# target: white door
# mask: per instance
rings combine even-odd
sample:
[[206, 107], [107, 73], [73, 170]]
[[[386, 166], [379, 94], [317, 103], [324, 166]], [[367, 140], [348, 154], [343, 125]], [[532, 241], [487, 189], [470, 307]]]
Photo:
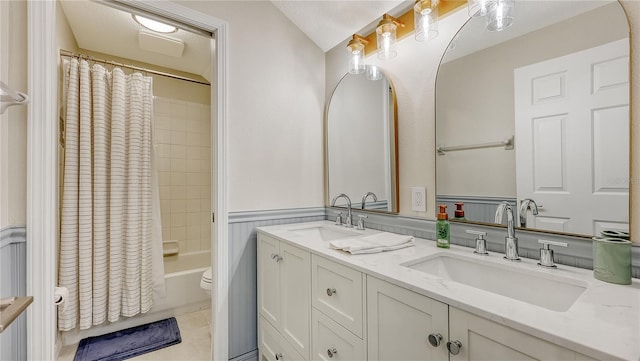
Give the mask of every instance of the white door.
[[[396, 361], [409, 360], [448, 360], [448, 353], [446, 346], [448, 332], [448, 305], [392, 284], [367, 276], [367, 284], [368, 360], [392, 360]], [[432, 346], [429, 342], [429, 335], [441, 335], [440, 345]]]
[[524, 67], [515, 70], [515, 91], [517, 200], [530, 198], [543, 207], [538, 216], [528, 221], [528, 227], [573, 233], [595, 235], [605, 229], [628, 230], [629, 160], [629, 43], [628, 38]]

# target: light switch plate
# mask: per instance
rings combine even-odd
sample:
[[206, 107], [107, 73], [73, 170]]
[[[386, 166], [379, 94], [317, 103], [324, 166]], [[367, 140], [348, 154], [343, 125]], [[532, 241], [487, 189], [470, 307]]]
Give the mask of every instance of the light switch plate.
[[426, 212], [426, 187], [412, 187], [412, 193], [411, 191], [412, 201], [412, 210], [419, 212]]

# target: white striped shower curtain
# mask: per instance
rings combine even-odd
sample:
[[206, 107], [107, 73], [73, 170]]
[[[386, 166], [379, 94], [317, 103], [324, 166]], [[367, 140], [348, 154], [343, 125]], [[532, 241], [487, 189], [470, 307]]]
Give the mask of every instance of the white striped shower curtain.
[[90, 66], [86, 61], [74, 59], [64, 62], [65, 141], [58, 285], [69, 289], [69, 297], [64, 308], [58, 307], [58, 328], [64, 332], [78, 327], [84, 330], [92, 326], [149, 311], [153, 303], [154, 269], [154, 256], [160, 253], [160, 266], [162, 262], [161, 250], [152, 251], [152, 242], [161, 247], [161, 241], [154, 238], [158, 236], [153, 223], [152, 190], [152, 165], [151, 124], [153, 99], [151, 78], [138, 73], [127, 75], [118, 67], [109, 72], [101, 65]]

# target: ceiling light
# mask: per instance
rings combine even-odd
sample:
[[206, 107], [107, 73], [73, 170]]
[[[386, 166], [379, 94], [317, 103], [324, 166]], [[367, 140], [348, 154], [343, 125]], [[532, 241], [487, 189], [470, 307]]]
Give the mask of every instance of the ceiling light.
[[349, 42], [347, 46], [348, 59], [349, 69], [349, 73], [354, 74], [359, 74], [365, 71], [364, 57], [365, 51], [365, 44], [369, 42], [361, 36], [354, 34], [352, 38]]
[[378, 55], [378, 58], [385, 60], [393, 58], [398, 55], [395, 49], [395, 45], [397, 41], [397, 36], [396, 32], [397, 26], [405, 26], [399, 20], [387, 14], [384, 14], [382, 19], [378, 24], [376, 31]]
[[134, 14], [132, 15], [133, 19], [140, 25], [150, 30], [161, 33], [172, 33], [177, 31], [178, 29], [177, 27], [170, 25], [151, 19], [147, 18]]
[[438, 0], [416, 0], [414, 8], [415, 40], [420, 41], [427, 41], [435, 38], [439, 35], [437, 20], [438, 22]]

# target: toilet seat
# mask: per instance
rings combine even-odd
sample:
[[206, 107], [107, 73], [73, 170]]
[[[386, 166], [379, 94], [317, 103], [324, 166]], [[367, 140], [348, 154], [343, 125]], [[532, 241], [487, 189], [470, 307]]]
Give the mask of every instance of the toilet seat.
[[212, 285], [212, 268], [210, 267], [205, 271], [203, 272], [200, 283], [200, 287], [203, 289], [209, 294], [211, 293]]

